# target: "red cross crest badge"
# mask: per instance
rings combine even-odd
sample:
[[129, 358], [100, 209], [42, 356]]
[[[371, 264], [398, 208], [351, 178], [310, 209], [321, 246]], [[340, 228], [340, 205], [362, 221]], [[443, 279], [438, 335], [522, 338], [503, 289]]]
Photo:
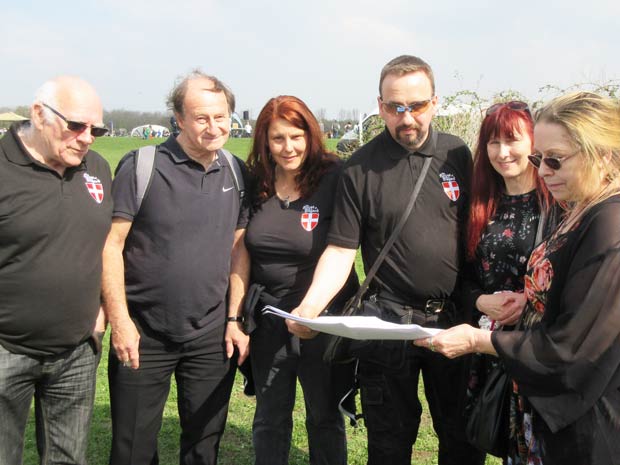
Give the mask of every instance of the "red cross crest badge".
[[96, 202], [96, 203], [101, 204], [104, 198], [104, 190], [103, 186], [101, 182], [97, 177], [91, 176], [85, 172], [84, 177], [85, 181], [85, 185], [90, 195]]
[[440, 173], [440, 177], [442, 180], [442, 186], [445, 193], [451, 201], [457, 201], [460, 196], [460, 189], [458, 183], [457, 183], [454, 175], [445, 173]]
[[303, 229], [309, 232], [313, 230], [318, 224], [319, 220], [319, 211], [318, 207], [305, 205], [303, 208], [304, 212], [301, 215], [301, 225]]

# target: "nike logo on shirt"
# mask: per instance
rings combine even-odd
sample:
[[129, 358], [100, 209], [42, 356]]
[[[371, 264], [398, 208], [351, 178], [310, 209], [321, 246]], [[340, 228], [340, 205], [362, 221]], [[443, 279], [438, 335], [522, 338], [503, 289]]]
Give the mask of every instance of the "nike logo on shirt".
[[226, 192], [231, 190], [235, 187], [233, 186], [232, 186], [228, 188], [224, 187], [222, 187], [222, 192]]

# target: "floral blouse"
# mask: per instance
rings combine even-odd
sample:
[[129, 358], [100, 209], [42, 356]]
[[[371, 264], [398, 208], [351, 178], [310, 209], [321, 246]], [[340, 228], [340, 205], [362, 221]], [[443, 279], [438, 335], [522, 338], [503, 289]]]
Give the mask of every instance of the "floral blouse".
[[483, 294], [491, 294], [498, 291], [523, 291], [527, 261], [534, 246], [540, 214], [536, 190], [520, 195], [502, 195], [495, 214], [484, 231], [476, 251], [475, 276], [476, 282], [471, 285], [478, 288], [474, 299]]
[[[607, 414], [596, 417], [602, 426], [600, 431], [610, 431], [620, 439], [620, 426], [614, 426], [620, 416], [620, 196], [615, 196], [593, 207], [569, 231], [562, 234], [555, 233], [533, 251], [529, 260], [525, 280], [526, 307], [522, 319], [523, 331], [493, 332], [493, 344], [513, 381], [511, 408], [509, 465], [536, 465], [544, 463], [592, 463], [590, 446], [596, 441], [578, 440], [568, 434], [580, 422], [593, 417], [586, 415], [596, 406]], [[546, 446], [563, 435], [562, 446], [549, 452]], [[585, 428], [592, 435], [597, 435], [589, 422]]]

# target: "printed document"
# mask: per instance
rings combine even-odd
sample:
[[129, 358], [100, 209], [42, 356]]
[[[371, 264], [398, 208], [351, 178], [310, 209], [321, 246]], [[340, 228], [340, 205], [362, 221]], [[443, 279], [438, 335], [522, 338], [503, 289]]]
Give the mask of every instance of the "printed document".
[[271, 314], [296, 321], [316, 331], [349, 338], [363, 340], [412, 340], [434, 336], [443, 330], [434, 328], [427, 328], [414, 324], [398, 324], [384, 321], [374, 316], [320, 316], [313, 319], [303, 318], [289, 313], [272, 306], [264, 306], [262, 314]]

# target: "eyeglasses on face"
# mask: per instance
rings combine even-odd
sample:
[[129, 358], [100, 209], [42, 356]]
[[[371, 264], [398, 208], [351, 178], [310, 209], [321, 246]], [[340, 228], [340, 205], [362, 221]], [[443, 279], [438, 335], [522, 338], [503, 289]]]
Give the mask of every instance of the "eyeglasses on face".
[[94, 137], [100, 137], [105, 135], [108, 131], [106, 127], [91, 126], [85, 123], [73, 121], [68, 120], [65, 116], [52, 107], [45, 103], [42, 103], [43, 106], [47, 108], [64, 121], [67, 123], [67, 127], [70, 131], [80, 133], [84, 131], [90, 127], [90, 134]]
[[431, 104], [432, 99], [428, 99], [423, 101], [413, 102], [407, 105], [398, 103], [389, 102], [385, 102], [381, 100], [382, 105], [387, 112], [392, 115], [401, 115], [406, 112], [410, 112], [414, 116], [421, 114], [427, 111]]
[[538, 169], [541, 165], [542, 162], [549, 168], [555, 171], [560, 170], [563, 162], [571, 158], [579, 153], [578, 151], [570, 155], [563, 157], [558, 157], [552, 156], [544, 157], [540, 154], [533, 154], [528, 156], [528, 159], [531, 164]]
[[522, 101], [508, 101], [510, 102], [497, 103], [489, 107], [486, 112], [486, 117], [494, 113], [500, 109], [506, 107], [511, 110], [520, 111], [525, 111], [531, 115], [531, 112], [529, 108], [528, 104]]

